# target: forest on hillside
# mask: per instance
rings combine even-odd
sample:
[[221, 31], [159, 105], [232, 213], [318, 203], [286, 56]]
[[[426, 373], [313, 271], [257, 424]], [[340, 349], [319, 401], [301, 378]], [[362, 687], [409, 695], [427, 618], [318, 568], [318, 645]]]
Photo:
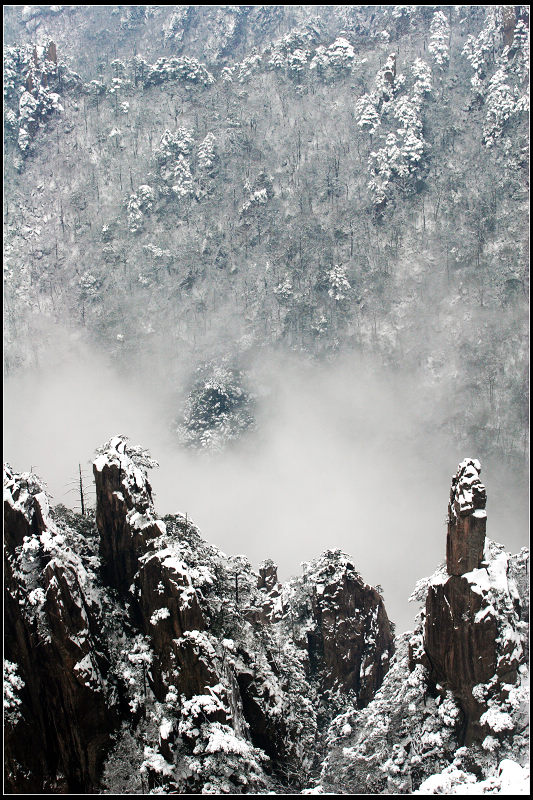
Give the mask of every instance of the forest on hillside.
[[255, 395], [261, 392], [250, 369], [260, 352], [289, 350], [312, 362], [357, 352], [392, 371], [411, 375], [427, 405], [422, 427], [443, 429], [457, 445], [524, 467], [528, 453], [528, 120], [529, 6], [6, 6], [4, 64], [5, 186], [4, 357], [7, 376], [44, 366], [55, 329], [74, 330], [127, 371], [152, 363], [171, 381], [186, 374], [180, 413], [167, 421], [183, 443], [202, 448], [237, 437], [253, 423]]

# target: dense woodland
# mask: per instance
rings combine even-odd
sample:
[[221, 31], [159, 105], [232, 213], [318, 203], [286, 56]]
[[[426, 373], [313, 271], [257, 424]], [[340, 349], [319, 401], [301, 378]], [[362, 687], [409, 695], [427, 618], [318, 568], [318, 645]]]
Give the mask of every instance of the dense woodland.
[[[5, 362], [7, 374], [41, 365], [55, 324], [76, 329], [125, 368], [163, 356], [168, 377], [187, 366], [192, 396], [176, 425], [186, 442], [204, 447], [211, 411], [194, 428], [182, 431], [213, 393], [231, 418], [232, 399], [258, 387], [246, 386], [246, 369], [262, 349], [289, 349], [320, 360], [357, 349], [388, 368], [413, 374], [430, 409], [423, 424], [445, 428], [459, 445], [474, 445], [477, 453], [522, 463], [527, 456], [528, 406], [528, 95], [529, 11], [527, 6], [6, 6], [5, 15], [4, 91], [5, 95]], [[232, 435], [245, 428], [250, 411], [237, 404], [245, 419], [218, 425]]]

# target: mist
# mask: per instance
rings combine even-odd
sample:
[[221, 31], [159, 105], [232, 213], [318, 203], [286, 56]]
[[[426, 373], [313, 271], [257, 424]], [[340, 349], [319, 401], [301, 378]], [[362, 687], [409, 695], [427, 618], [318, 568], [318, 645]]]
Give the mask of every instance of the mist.
[[6, 378], [4, 389], [4, 457], [17, 471], [32, 469], [44, 479], [55, 503], [75, 506], [79, 500], [71, 484], [77, 478], [78, 464], [92, 477], [90, 462], [95, 448], [117, 433], [127, 434], [133, 443], [149, 448], [161, 467], [150, 472], [158, 514], [187, 513], [205, 539], [229, 553], [243, 553], [255, 568], [266, 557], [277, 562], [281, 581], [300, 573], [300, 562], [312, 559], [328, 548], [340, 548], [352, 557], [365, 582], [381, 584], [389, 617], [403, 630], [412, 628], [417, 609], [406, 602], [417, 579], [431, 574], [445, 558], [446, 516], [450, 479], [460, 461], [467, 456], [480, 457], [488, 495], [488, 535], [514, 552], [528, 541], [527, 492], [509, 469], [482, 460], [482, 454], [457, 449], [434, 418], [437, 401], [421, 387], [420, 379], [386, 371], [354, 354], [323, 365], [291, 354], [259, 353], [250, 365], [250, 379], [263, 388], [258, 400], [257, 429], [235, 446], [215, 455], [183, 450], [169, 428], [179, 409], [180, 387], [170, 375], [187, 373], [185, 368], [169, 370], [165, 355], [151, 361], [151, 366], [123, 365], [120, 369], [80, 339], [65, 333], [43, 368]]

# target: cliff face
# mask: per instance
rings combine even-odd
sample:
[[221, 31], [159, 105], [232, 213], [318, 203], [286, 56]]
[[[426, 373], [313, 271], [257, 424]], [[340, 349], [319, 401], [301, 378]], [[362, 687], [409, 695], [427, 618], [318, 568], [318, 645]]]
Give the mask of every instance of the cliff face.
[[517, 679], [517, 671], [524, 655], [520, 637], [521, 621], [521, 603], [515, 583], [510, 576], [509, 556], [492, 548], [485, 543], [486, 516], [486, 491], [479, 478], [480, 466], [476, 460], [468, 459], [460, 464], [452, 482], [450, 502], [448, 508], [447, 556], [446, 574], [429, 586], [426, 602], [423, 644], [429, 670], [429, 680], [435, 686], [439, 685], [452, 691], [464, 714], [464, 742], [470, 744], [474, 739], [481, 740], [490, 733], [488, 726], [479, 721], [488, 708], [487, 698], [473, 687], [490, 686], [490, 695], [503, 694], [505, 684], [513, 685]]
[[347, 564], [340, 582], [333, 580], [325, 585], [323, 593], [316, 593], [313, 598], [313, 614], [319, 634], [318, 649], [323, 650], [326, 681], [328, 688], [337, 685], [344, 691], [356, 691], [360, 708], [366, 706], [381, 684], [389, 666], [389, 661], [394, 649], [393, 638], [383, 602], [377, 591], [354, 575], [351, 565]]
[[6, 785], [11, 792], [76, 791], [95, 791], [99, 782], [105, 751], [110, 743], [110, 733], [119, 721], [114, 700], [105, 690], [106, 657], [105, 646], [99, 635], [101, 610], [95, 582], [72, 547], [74, 543], [53, 523], [43, 485], [34, 474], [16, 474], [8, 467], [5, 473], [4, 493], [5, 535], [5, 658], [16, 668], [16, 692], [6, 720]]
[[203, 541], [192, 524], [180, 516], [156, 518], [146, 468], [156, 465], [146, 452], [117, 435], [99, 450], [93, 466], [97, 501], [95, 519], [50, 510], [42, 485], [35, 477], [6, 471], [5, 527], [7, 612], [6, 653], [11, 699], [6, 764], [11, 791], [98, 791], [106, 758], [104, 790], [128, 793], [134, 784], [117, 767], [125, 750], [148, 791], [242, 793], [282, 787], [299, 787], [312, 767], [322, 724], [348, 694], [361, 706], [367, 704], [383, 680], [393, 648], [391, 630], [380, 595], [360, 578], [349, 559], [338, 551], [329, 551], [306, 567], [303, 577], [281, 586], [274, 563], [266, 561], [257, 575], [243, 556], [229, 557]]
[[364, 582], [347, 556], [338, 550], [325, 552], [321, 557], [306, 565], [303, 578], [292, 582], [292, 593], [284, 592], [287, 598], [284, 611], [291, 619], [300, 617], [304, 622], [298, 640], [307, 655], [310, 674], [318, 678], [324, 690], [339, 690], [344, 693], [355, 693], [359, 707], [366, 706], [381, 684], [394, 649], [394, 639], [382, 599], [376, 590]]
[[527, 665], [528, 607], [528, 549], [511, 556], [501, 546], [485, 539], [486, 493], [480, 479], [480, 463], [473, 459], [464, 460], [453, 477], [448, 511], [447, 562], [428, 579], [419, 580], [411, 599], [424, 603], [416, 629], [397, 638], [397, 648], [381, 687], [364, 710], [352, 703], [332, 722], [328, 734], [328, 750], [322, 772], [319, 791], [361, 793], [424, 793], [435, 794], [474, 793], [473, 784], [479, 784], [479, 793], [504, 791], [502, 775], [509, 758], [520, 780], [527, 779], [529, 678]]
[[[96, 522], [100, 536], [100, 548], [104, 581], [123, 594], [127, 592], [138, 569], [138, 559], [146, 551], [148, 541], [164, 533], [164, 526], [155, 518], [152, 500], [151, 487], [142, 468], [135, 465], [130, 456], [125, 454], [126, 440], [118, 435], [102, 448], [105, 452], [94, 461], [93, 467], [96, 489]], [[137, 454], [142, 460], [142, 454]]]

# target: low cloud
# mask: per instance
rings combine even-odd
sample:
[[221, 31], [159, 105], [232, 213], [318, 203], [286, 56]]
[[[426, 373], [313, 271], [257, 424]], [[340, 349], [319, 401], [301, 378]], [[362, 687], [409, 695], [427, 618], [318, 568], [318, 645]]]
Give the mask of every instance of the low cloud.
[[[122, 366], [120, 370], [75, 338], [57, 361], [25, 375], [12, 376], [5, 381], [4, 428], [4, 456], [18, 471], [32, 468], [46, 480], [55, 503], [77, 504], [76, 492], [68, 493], [68, 483], [76, 478], [79, 462], [90, 476], [93, 450], [117, 432], [150, 449], [161, 468], [151, 472], [157, 513], [187, 512], [205, 538], [228, 553], [244, 553], [255, 566], [267, 556], [277, 562], [282, 581], [300, 572], [300, 562], [311, 559], [327, 548], [340, 548], [350, 554], [366, 582], [382, 584], [388, 613], [401, 630], [412, 627], [415, 609], [406, 602], [416, 580], [432, 572], [445, 557], [447, 501], [451, 475], [463, 457], [483, 454], [458, 452], [431, 414], [432, 402], [413, 379], [386, 372], [354, 355], [323, 366], [295, 356], [263, 354], [252, 363], [251, 379], [266, 388], [258, 402], [258, 429], [233, 448], [210, 456], [181, 449], [169, 428], [176, 414], [180, 391], [166, 371], [163, 356], [147, 368]], [[510, 472], [487, 461], [482, 472], [488, 491], [488, 535], [514, 551], [527, 542], [527, 494]]]

